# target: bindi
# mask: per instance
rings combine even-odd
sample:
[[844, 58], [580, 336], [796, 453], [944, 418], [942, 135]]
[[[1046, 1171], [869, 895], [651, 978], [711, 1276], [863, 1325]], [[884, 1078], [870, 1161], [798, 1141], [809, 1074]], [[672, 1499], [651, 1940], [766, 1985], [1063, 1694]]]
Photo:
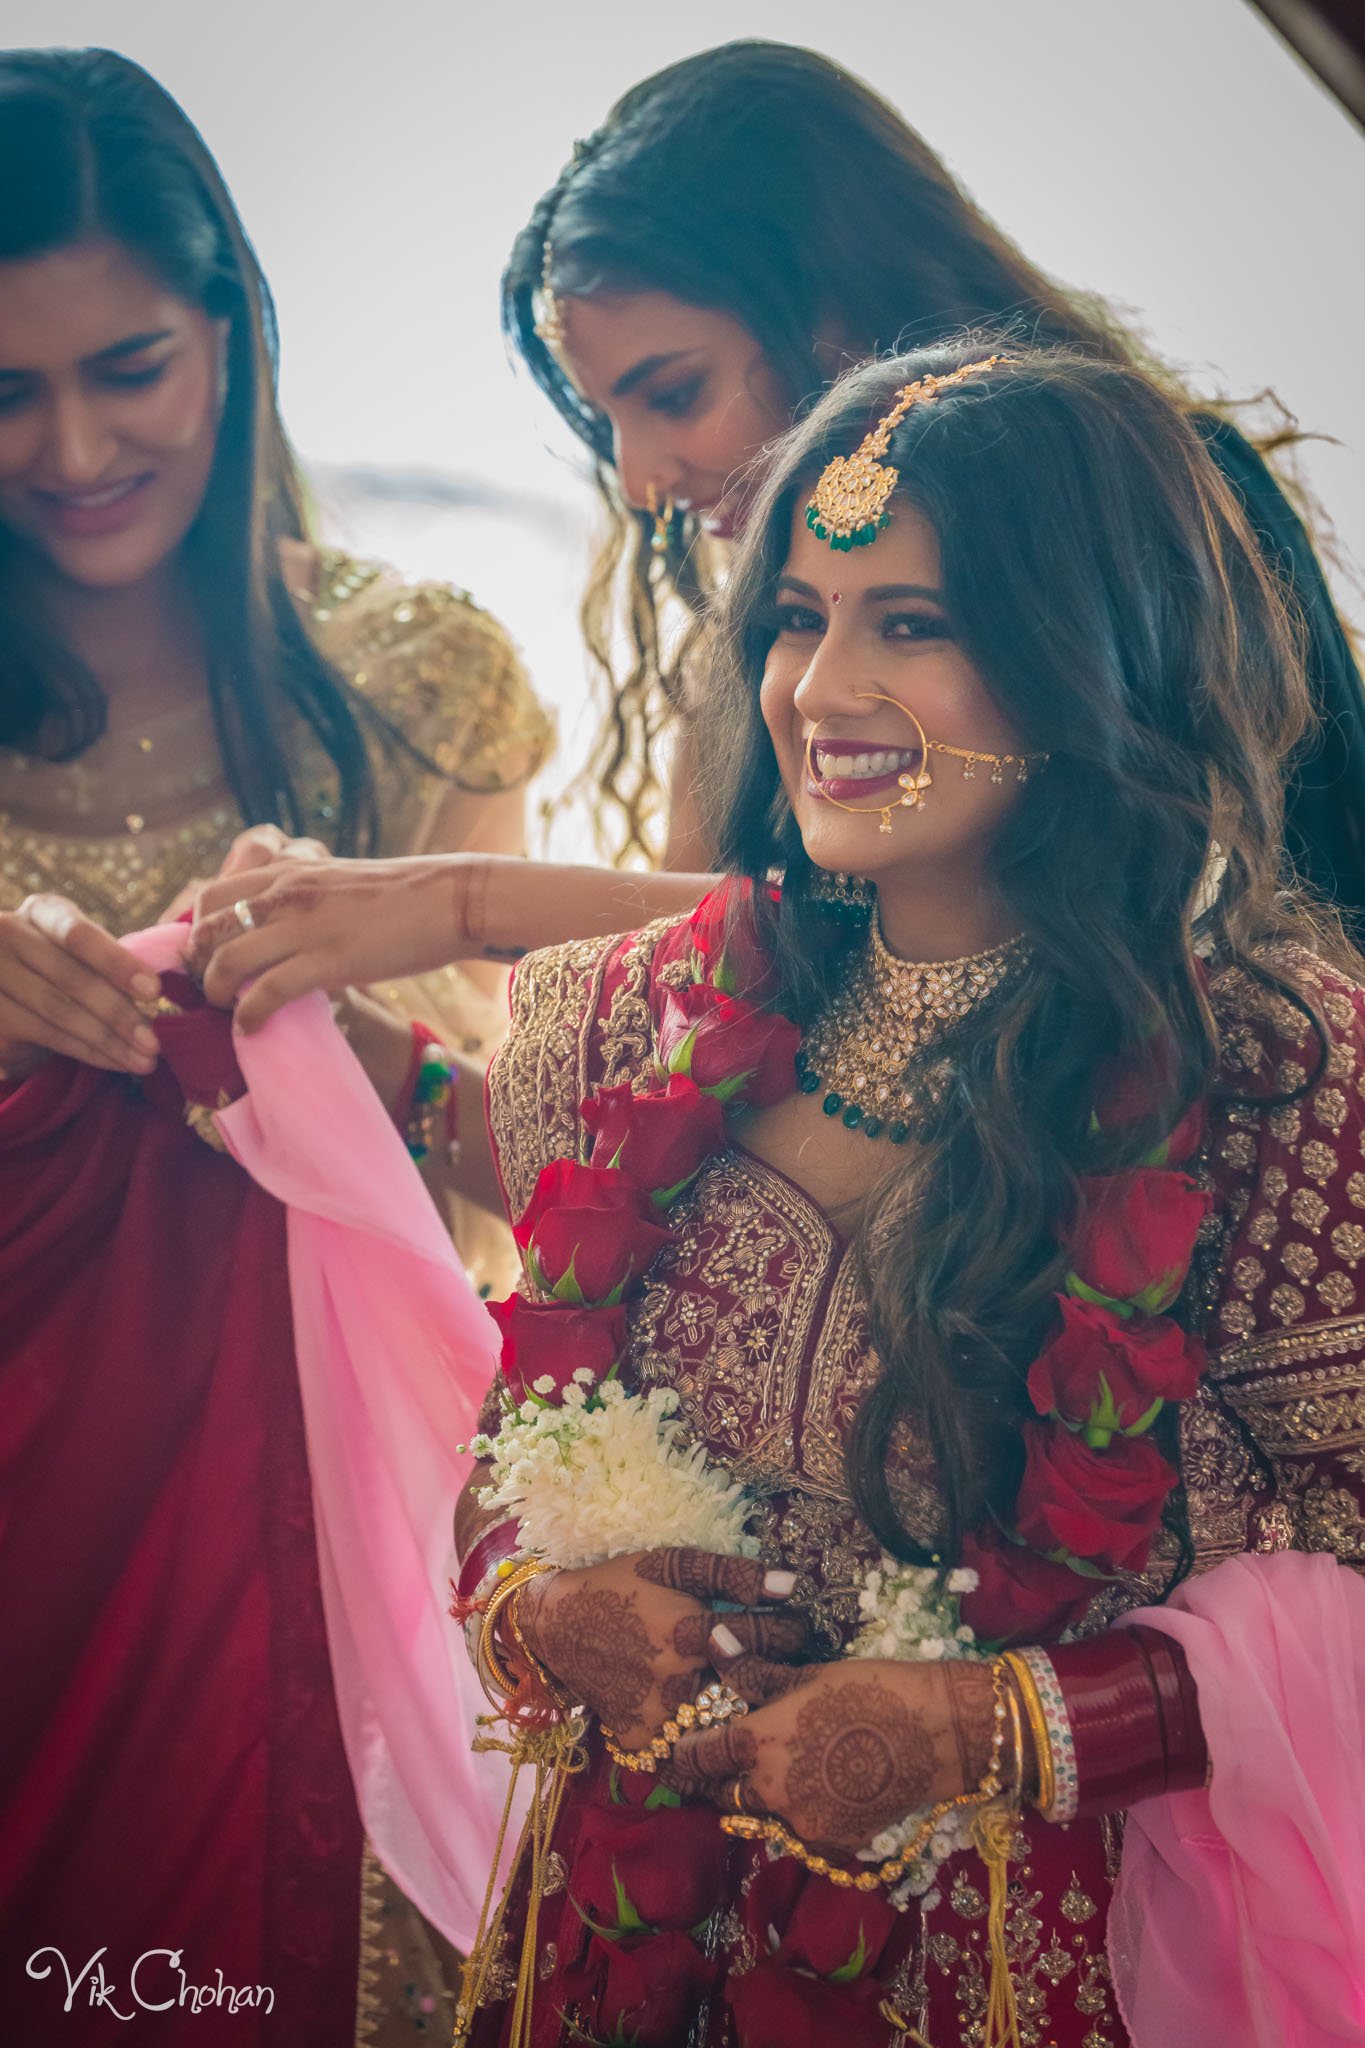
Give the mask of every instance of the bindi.
[[843, 593], [837, 590], [832, 592], [831, 597], [831, 603], [836, 606], [842, 601]]

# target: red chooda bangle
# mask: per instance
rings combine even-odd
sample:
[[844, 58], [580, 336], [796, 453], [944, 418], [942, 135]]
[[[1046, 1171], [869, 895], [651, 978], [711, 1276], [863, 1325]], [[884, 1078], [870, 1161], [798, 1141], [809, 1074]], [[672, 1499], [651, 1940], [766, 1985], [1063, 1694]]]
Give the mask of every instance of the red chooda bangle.
[[1123, 1809], [1143, 1798], [1202, 1785], [1207, 1775], [1208, 1755], [1199, 1715], [1196, 1689], [1181, 1645], [1155, 1628], [1117, 1627], [1093, 1638], [1049, 1649], [1073, 1729], [1079, 1790], [1078, 1816], [1094, 1816]]

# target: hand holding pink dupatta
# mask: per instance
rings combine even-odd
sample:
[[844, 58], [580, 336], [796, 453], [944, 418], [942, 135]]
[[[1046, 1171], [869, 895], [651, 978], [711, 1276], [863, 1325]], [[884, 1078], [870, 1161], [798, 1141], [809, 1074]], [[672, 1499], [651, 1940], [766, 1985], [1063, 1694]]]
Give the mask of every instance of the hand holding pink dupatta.
[[[234, 1047], [249, 1092], [215, 1118], [231, 1153], [258, 1184], [285, 1206], [295, 1345], [308, 1445], [320, 1574], [340, 1722], [365, 1829], [379, 1858], [406, 1894], [457, 1947], [467, 1948], [477, 1924], [506, 1783], [502, 1760], [471, 1755], [470, 1744], [483, 1702], [448, 1607], [453, 1506], [471, 1465], [455, 1448], [469, 1438], [497, 1359], [495, 1327], [466, 1277], [404, 1147], [320, 994], [292, 1004]], [[125, 942], [156, 970], [180, 965], [189, 927], [178, 925], [147, 931]]]

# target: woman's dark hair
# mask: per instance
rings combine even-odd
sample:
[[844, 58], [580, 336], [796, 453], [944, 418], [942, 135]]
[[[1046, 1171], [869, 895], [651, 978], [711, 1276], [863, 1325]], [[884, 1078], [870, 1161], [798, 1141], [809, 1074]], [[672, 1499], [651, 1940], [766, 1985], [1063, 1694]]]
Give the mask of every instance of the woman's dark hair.
[[[644, 851], [657, 795], [650, 752], [680, 685], [661, 658], [650, 546], [652, 521], [626, 512], [611, 485], [612, 446], [608, 424], [578, 394], [535, 325], [548, 242], [554, 290], [574, 295], [655, 290], [730, 314], [754, 334], [797, 416], [827, 382], [828, 342], [853, 362], [896, 347], [928, 344], [966, 326], [1017, 324], [1031, 342], [1071, 344], [1114, 361], [1133, 360], [1138, 348], [1098, 302], [1065, 291], [1024, 258], [962, 191], [939, 158], [887, 102], [836, 64], [808, 50], [771, 42], [742, 40], [679, 62], [637, 85], [620, 100], [538, 203], [514, 247], [503, 281], [503, 322], [511, 342], [593, 458], [614, 528], [584, 598], [583, 623], [589, 648], [611, 689], [609, 715], [590, 771], [599, 792], [625, 819], [624, 852]], [[677, 519], [666, 562], [671, 587], [695, 609], [703, 580], [695, 521]], [[618, 681], [612, 656], [617, 583], [628, 556], [630, 668]]]
[[[902, 1556], [926, 1557], [901, 1520], [886, 1464], [899, 1425], [928, 1426], [947, 1494], [943, 1555], [955, 1557], [963, 1532], [995, 1512], [1008, 1524], [1020, 1476], [1027, 1368], [1040, 1346], [1065, 1264], [1055, 1231], [1075, 1201], [1077, 1175], [1136, 1163], [1215, 1078], [1219, 1032], [1194, 943], [1305, 1007], [1276, 961], [1279, 941], [1326, 930], [1280, 887], [1283, 763], [1311, 719], [1298, 627], [1234, 496], [1183, 411], [1135, 368], [1069, 351], [1011, 350], [1002, 363], [909, 410], [884, 457], [901, 471], [891, 510], [913, 505], [936, 531], [950, 627], [1027, 749], [1052, 755], [1009, 813], [992, 851], [993, 874], [1012, 923], [1026, 935], [1033, 965], [949, 1046], [947, 1090], [927, 1118], [923, 1145], [874, 1192], [859, 1232], [880, 1375], [858, 1415], [848, 1450], [855, 1499], [882, 1543]], [[759, 687], [773, 636], [774, 588], [805, 498], [829, 458], [850, 453], [908, 382], [989, 356], [1000, 343], [970, 343], [872, 364], [845, 376], [780, 446], [735, 561], [714, 629], [701, 781], [714, 797], [710, 826], [725, 865], [757, 880], [786, 871], [779, 905], [753, 890], [797, 1022], [815, 1018], [841, 979], [854, 938], [832, 943], [759, 708]], [[1154, 1043], [1169, 1046], [1168, 1095], [1141, 1125], [1097, 1135], [1090, 1119], [1119, 1063], [1147, 1058]], [[1200, 903], [1215, 846], [1228, 862], [1215, 904]]]
[[[174, 293], [227, 326], [226, 392], [212, 475], [185, 548], [207, 641], [211, 699], [225, 771], [241, 813], [250, 822], [272, 821], [293, 832], [319, 829], [306, 816], [289, 763], [290, 726], [310, 728], [336, 769], [340, 794], [331, 837], [339, 852], [370, 846], [378, 832], [374, 782], [361, 721], [369, 717], [311, 641], [285, 584], [278, 543], [305, 535], [301, 484], [282, 428], [275, 395], [276, 329], [269, 291], [220, 173], [199, 134], [172, 98], [140, 66], [103, 49], [0, 53], [0, 263], [30, 260], [89, 238], [114, 239]], [[22, 545], [0, 529], [0, 744], [60, 760], [79, 754], [101, 734], [108, 708], [96, 679], [34, 609], [29, 582], [13, 570]]]

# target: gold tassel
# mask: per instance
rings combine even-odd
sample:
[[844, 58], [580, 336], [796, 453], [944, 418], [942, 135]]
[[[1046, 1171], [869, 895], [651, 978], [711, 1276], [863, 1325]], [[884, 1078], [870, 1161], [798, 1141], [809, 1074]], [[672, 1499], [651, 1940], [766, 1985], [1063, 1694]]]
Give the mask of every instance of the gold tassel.
[[1015, 1989], [1010, 1973], [1006, 1941], [1006, 1916], [1008, 1908], [1008, 1857], [1017, 1821], [1016, 1813], [1006, 1803], [995, 1803], [982, 1810], [975, 1821], [973, 1830], [976, 1848], [989, 1876], [987, 1942], [990, 1965], [988, 1997], [981, 2048], [1022, 2048]]
[[[475, 1941], [465, 1964], [452, 2048], [466, 2048], [501, 1941], [509, 1902], [524, 1861], [529, 1857], [527, 1908], [517, 1972], [508, 2048], [526, 2048], [530, 2041], [539, 1909], [549, 1852], [570, 1776], [586, 1767], [585, 1724], [579, 1715], [543, 1728], [515, 1730], [511, 1741], [480, 1734], [472, 1745], [475, 1751], [500, 1751], [508, 1755], [511, 1766], [507, 1793]], [[490, 1910], [521, 1770], [529, 1764], [535, 1772], [533, 1797], [496, 1911]], [[489, 1728], [500, 1716], [480, 1716], [479, 1727]]]

